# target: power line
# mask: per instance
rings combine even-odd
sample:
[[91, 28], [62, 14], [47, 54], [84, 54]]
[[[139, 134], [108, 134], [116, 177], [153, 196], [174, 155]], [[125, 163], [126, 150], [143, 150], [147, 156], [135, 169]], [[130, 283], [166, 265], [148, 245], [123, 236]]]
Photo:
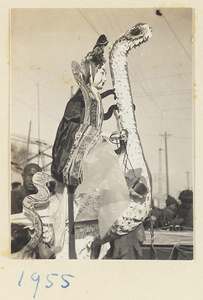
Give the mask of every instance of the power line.
[[88, 23], [91, 27], [97, 34], [97, 35], [101, 35], [99, 33], [89, 20], [84, 14], [81, 10], [82, 9], [78, 9], [78, 10], [83, 17]]
[[[15, 134], [11, 136], [11, 139], [21, 142], [27, 143], [27, 137], [20, 135]], [[40, 141], [36, 139], [31, 139], [30, 138], [29, 143], [32, 144], [38, 145], [39, 143], [44, 146], [47, 146], [52, 147], [49, 144], [44, 141], [40, 140]]]
[[167, 24], [173, 33], [179, 43], [183, 49], [190, 60], [191, 62], [192, 60], [190, 56], [183, 45], [173, 29], [165, 17], [160, 11], [161, 10], [157, 10], [156, 13], [157, 15], [162, 16], [163, 16], [164, 19]]
[[[15, 102], [18, 102], [25, 106], [26, 106], [33, 110], [37, 110], [39, 109], [35, 107], [37, 106], [33, 104], [35, 103], [30, 102], [28, 103], [24, 100], [16, 96], [15, 95], [16, 99], [15, 97]], [[58, 121], [58, 118], [53, 116], [54, 115], [49, 113], [44, 109], [42, 109], [41, 105], [40, 108], [40, 112], [42, 113], [50, 118], [54, 119]]]
[[114, 9], [111, 9], [112, 14], [117, 26], [121, 32], [122, 34], [123, 31], [121, 27], [119, 22], [117, 22], [117, 18], [115, 16], [114, 11], [115, 13]]
[[[186, 137], [180, 136], [171, 135], [172, 140], [173, 138], [177, 138], [181, 140], [184, 139], [192, 139], [192, 137], [188, 136], [189, 137], [184, 136]], [[158, 138], [162, 135], [152, 134], [148, 134], [142, 133], [142, 136], [146, 136], [153, 137], [154, 139], [154, 137]]]
[[[191, 92], [194, 90], [190, 89], [176, 89], [172, 90], [168, 91], [168, 90], [164, 92], [163, 91], [163, 90], [151, 92], [154, 93], [158, 94], [167, 93], [181, 93], [188, 92], [186, 93]], [[135, 82], [137, 82], [136, 80]], [[132, 80], [131, 81], [132, 83]]]
[[166, 112], [180, 110], [187, 110], [192, 108], [190, 107], [179, 107], [181, 108], [176, 108], [170, 109], [162, 110], [162, 112]]
[[159, 109], [157, 110], [161, 110], [159, 106], [158, 105], [154, 100], [144, 88], [144, 87], [140, 85], [132, 74], [131, 72], [130, 74], [137, 84], [144, 92], [147, 97], [151, 100], [156, 107], [157, 108]]
[[[162, 79], [167, 78], [176, 78], [180, 75], [176, 74], [172, 74], [174, 75], [163, 76], [157, 77], [151, 77], [143, 79], [139, 79], [139, 81], [152, 80]], [[187, 73], [184, 73], [184, 75], [190, 75], [193, 73], [189, 72], [185, 72]]]
[[[136, 79], [132, 73], [133, 72], [129, 72], [132, 77], [137, 84], [144, 92], [147, 97], [151, 100], [155, 107], [159, 110], [161, 110], [159, 106], [154, 100], [151, 96], [145, 89]], [[136, 64], [140, 71], [142, 78], [143, 76], [143, 75], [140, 68], [138, 64]], [[133, 57], [135, 55], [133, 51], [132, 53]], [[133, 62], [137, 61], [135, 60], [137, 59], [133, 59]], [[131, 58], [129, 59], [132, 59], [132, 55]]]
[[[171, 92], [158, 91], [156, 92], [157, 91], [153, 92], [149, 92], [147, 96], [149, 95], [152, 96], [169, 96], [180, 95], [191, 94], [192, 92], [192, 90], [175, 90]], [[146, 96], [146, 93], [140, 93], [142, 92], [138, 93], [140, 92], [136, 93], [134, 93], [138, 96]]]
[[115, 31], [111, 21], [110, 20], [108, 16], [105, 11], [105, 9], [103, 9], [104, 14], [106, 17], [106, 18], [110, 25], [116, 37], [117, 35], [116, 31]]
[[173, 134], [173, 138], [184, 139], [192, 139], [192, 137], [188, 137], [178, 136], [174, 136]]

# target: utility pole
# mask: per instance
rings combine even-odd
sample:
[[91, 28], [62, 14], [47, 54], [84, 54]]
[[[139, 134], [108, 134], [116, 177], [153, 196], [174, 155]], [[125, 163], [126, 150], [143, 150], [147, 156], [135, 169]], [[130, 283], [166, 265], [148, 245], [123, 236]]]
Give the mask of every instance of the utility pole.
[[186, 173], [185, 171], [187, 178], [187, 189], [191, 188], [190, 187], [189, 182], [189, 174], [190, 172], [188, 170]]
[[40, 95], [39, 86], [39, 82], [37, 82], [37, 88], [38, 104], [38, 156], [37, 154], [38, 160], [38, 164], [39, 166], [39, 161], [41, 157], [42, 166], [42, 169], [44, 169], [45, 165], [44, 152], [42, 151], [41, 150], [40, 132]]
[[167, 197], [169, 194], [169, 183], [168, 168], [168, 157], [167, 142], [167, 134], [165, 131], [165, 154], [166, 170], [166, 185]]
[[160, 207], [162, 196], [162, 160], [161, 151], [163, 151], [163, 149], [161, 148], [159, 148], [159, 173], [158, 182], [159, 198], [159, 205]]
[[71, 99], [73, 96], [73, 86], [71, 86]]
[[168, 197], [169, 194], [169, 181], [168, 166], [168, 155], [167, 142], [167, 138], [172, 134], [167, 134], [166, 131], [164, 135], [160, 135], [164, 137], [165, 141], [165, 157], [166, 173], [166, 193]]
[[39, 160], [41, 152], [40, 141], [40, 104], [39, 89], [39, 82], [37, 82], [37, 87], [38, 103], [38, 142], [39, 140], [38, 149], [38, 163], [39, 165]]
[[29, 148], [30, 140], [31, 126], [31, 122], [33, 121], [30, 121], [29, 126], [28, 136], [27, 147], [27, 161], [28, 163], [29, 155]]

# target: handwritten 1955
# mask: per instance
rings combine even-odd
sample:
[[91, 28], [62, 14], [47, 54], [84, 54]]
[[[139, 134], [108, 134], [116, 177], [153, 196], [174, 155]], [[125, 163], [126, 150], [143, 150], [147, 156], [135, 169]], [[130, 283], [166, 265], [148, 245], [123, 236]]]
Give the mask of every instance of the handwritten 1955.
[[[60, 276], [61, 278], [61, 282], [64, 284], [61, 284], [61, 287], [64, 289], [70, 286], [70, 282], [66, 279], [72, 278], [76, 277], [75, 276], [68, 274], [64, 274], [60, 275], [55, 273], [51, 273], [46, 276], [47, 284], [44, 286], [48, 289], [52, 287], [54, 284], [54, 280], [55, 282], [57, 281], [53, 279], [56, 277]], [[40, 281], [40, 275], [35, 272], [33, 273], [32, 273], [30, 277], [36, 284], [34, 293], [33, 298], [37, 297], [36, 296], [36, 295]], [[20, 279], [18, 283], [18, 286], [22, 286], [23, 284], [24, 270], [21, 275]]]

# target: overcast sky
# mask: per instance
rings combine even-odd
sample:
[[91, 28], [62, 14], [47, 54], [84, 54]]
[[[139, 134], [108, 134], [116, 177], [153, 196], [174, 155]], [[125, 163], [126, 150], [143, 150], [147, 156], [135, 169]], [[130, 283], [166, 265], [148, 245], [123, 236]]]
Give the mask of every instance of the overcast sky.
[[[194, 80], [192, 74], [192, 43], [193, 39], [192, 10], [188, 8], [169, 8], [161, 9], [162, 16], [157, 15], [155, 9], [129, 9], [13, 9], [11, 16], [11, 109], [11, 134], [28, 137], [29, 124], [32, 120], [31, 138], [38, 139], [38, 95], [40, 106], [40, 138], [49, 144], [53, 144], [57, 128], [64, 111], [65, 106], [70, 97], [72, 85], [74, 93], [78, 88], [71, 72], [71, 61], [74, 60], [80, 63], [82, 58], [91, 50], [100, 34], [104, 33], [109, 41], [105, 54], [108, 68], [108, 51], [115, 39], [138, 22], [148, 23], [153, 29], [152, 38], [145, 44], [131, 51], [128, 58], [129, 73], [133, 98], [136, 106], [136, 117], [145, 155], [153, 177], [155, 196], [159, 191], [158, 174], [161, 167], [163, 175], [162, 190], [163, 198], [166, 194], [164, 139], [162, 135], [166, 132], [170, 135], [167, 140], [168, 146], [169, 186], [169, 193], [173, 196], [177, 197], [180, 191], [188, 187], [187, 172], [189, 172], [189, 184], [192, 189], [192, 147], [193, 143], [192, 114], [193, 101], [192, 94]], [[112, 119], [103, 123], [103, 130], [110, 132], [115, 131], [115, 123]], [[115, 102], [112, 96], [104, 99], [104, 106], [105, 110]], [[107, 81], [104, 90], [112, 88], [111, 78], [107, 67]], [[164, 150], [159, 157], [159, 148]]]

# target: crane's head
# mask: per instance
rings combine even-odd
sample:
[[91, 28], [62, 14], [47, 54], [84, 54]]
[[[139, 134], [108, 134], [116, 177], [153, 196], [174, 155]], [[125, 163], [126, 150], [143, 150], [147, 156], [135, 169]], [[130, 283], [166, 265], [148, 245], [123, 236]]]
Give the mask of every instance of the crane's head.
[[148, 24], [144, 23], [138, 23], [130, 29], [126, 31], [126, 33], [121, 35], [115, 42], [112, 48], [112, 49], [115, 48], [119, 49], [127, 54], [131, 49], [141, 45], [143, 43], [147, 41], [152, 35], [152, 29]]

